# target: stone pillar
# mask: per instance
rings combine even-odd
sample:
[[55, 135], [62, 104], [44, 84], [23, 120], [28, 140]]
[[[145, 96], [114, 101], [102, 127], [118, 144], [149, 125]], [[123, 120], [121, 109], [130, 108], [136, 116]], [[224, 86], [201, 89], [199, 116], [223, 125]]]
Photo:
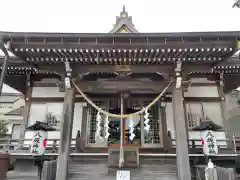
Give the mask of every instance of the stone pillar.
[[73, 119], [74, 111], [74, 102], [75, 92], [74, 88], [68, 89], [66, 87], [65, 91], [64, 104], [63, 113], [60, 132], [60, 143], [58, 155], [57, 168], [56, 179], [59, 180], [67, 180], [68, 178], [68, 174], [67, 172], [68, 168], [68, 160], [70, 147], [71, 143], [72, 135]]
[[175, 133], [176, 145], [177, 165], [178, 170], [178, 174], [179, 180], [191, 180], [190, 164], [189, 160], [188, 149], [187, 135], [184, 109], [183, 104], [183, 100], [182, 91], [181, 87], [179, 88], [176, 87], [176, 83], [173, 83], [172, 102], [173, 109], [174, 125]]

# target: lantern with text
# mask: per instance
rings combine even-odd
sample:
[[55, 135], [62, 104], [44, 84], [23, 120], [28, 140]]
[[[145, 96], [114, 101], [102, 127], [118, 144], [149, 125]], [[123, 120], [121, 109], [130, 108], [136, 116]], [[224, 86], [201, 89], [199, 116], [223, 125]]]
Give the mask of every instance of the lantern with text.
[[213, 156], [218, 154], [218, 148], [216, 139], [215, 132], [211, 130], [206, 130], [201, 132], [201, 137], [203, 149], [204, 154], [208, 156]]
[[205, 119], [200, 125], [192, 129], [195, 131], [200, 131], [201, 141], [203, 149], [203, 153], [207, 156], [213, 156], [218, 154], [218, 148], [217, 143], [215, 130], [216, 131], [223, 128], [222, 127], [214, 123], [208, 118]]
[[27, 128], [27, 130], [34, 131], [34, 134], [32, 138], [31, 148], [30, 151], [33, 156], [42, 156], [44, 153], [46, 148], [47, 142], [47, 138], [48, 134], [47, 131], [54, 131], [55, 129], [49, 126], [45, 123], [37, 121], [35, 124]]
[[30, 151], [35, 160], [35, 165], [39, 166], [38, 167], [38, 171], [39, 179], [41, 180], [42, 170], [44, 159], [44, 155], [47, 143], [47, 135], [48, 135], [47, 131], [53, 131], [57, 130], [49, 126], [48, 125], [47, 123], [36, 121], [33, 125], [27, 128], [27, 130], [32, 131], [34, 131], [34, 134], [32, 138], [32, 142]]

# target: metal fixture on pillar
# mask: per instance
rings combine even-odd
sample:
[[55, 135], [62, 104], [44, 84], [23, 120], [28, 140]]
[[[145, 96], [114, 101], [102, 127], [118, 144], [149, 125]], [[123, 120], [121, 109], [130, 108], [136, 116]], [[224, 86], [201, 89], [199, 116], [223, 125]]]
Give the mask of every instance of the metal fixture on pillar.
[[68, 90], [69, 89], [72, 87], [70, 77], [71, 79], [71, 75], [72, 69], [70, 68], [70, 64], [67, 60], [65, 63], [66, 76], [65, 79], [65, 86]]
[[8, 43], [7, 41], [7, 48], [6, 48], [3, 41], [1, 39], [0, 42], [0, 49], [3, 51], [4, 55], [4, 62], [3, 62], [1, 74], [0, 79], [0, 97], [2, 93], [2, 89], [4, 81], [5, 76], [7, 69], [9, 56], [8, 51], [7, 49], [8, 49], [9, 49], [10, 45], [9, 41]]
[[180, 75], [182, 63], [179, 61], [178, 63], [177, 61], [177, 66], [175, 70], [176, 72], [176, 89], [180, 89], [182, 85], [182, 77], [180, 76], [181, 74]]
[[160, 107], [165, 108], [166, 106], [166, 101], [164, 97], [162, 97], [160, 103]]

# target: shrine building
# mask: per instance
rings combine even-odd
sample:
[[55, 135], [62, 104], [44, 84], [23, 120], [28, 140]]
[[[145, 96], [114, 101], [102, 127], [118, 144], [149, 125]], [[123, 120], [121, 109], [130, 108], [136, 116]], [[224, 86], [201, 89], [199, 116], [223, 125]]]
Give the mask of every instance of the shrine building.
[[[229, 128], [229, 115], [226, 103], [226, 95], [239, 86], [240, 74], [240, 60], [233, 55], [239, 50], [240, 32], [197, 32], [175, 33], [142, 33], [138, 31], [127, 11], [123, 8], [115, 23], [114, 27], [107, 33], [38, 33], [16, 32], [0, 32], [0, 39], [9, 54], [4, 83], [16, 89], [25, 95], [25, 103], [20, 139], [32, 139], [33, 131], [26, 131], [27, 127], [33, 125], [36, 121], [43, 122], [57, 130], [48, 132], [48, 146], [52, 145], [55, 139], [58, 145], [57, 152], [51, 154], [46, 153], [46, 157], [54, 156], [58, 159], [56, 180], [93, 178], [108, 179], [115, 179], [115, 172], [120, 166], [126, 169], [131, 169], [131, 176], [135, 179], [153, 179], [190, 180], [194, 170], [194, 157], [198, 156], [202, 157], [201, 140], [200, 132], [193, 129], [205, 122], [211, 123], [221, 128], [215, 132], [218, 145], [226, 149], [231, 148], [232, 144], [228, 140], [232, 138], [233, 134]], [[75, 151], [76, 138], [79, 132], [82, 140], [81, 147], [82, 151]], [[29, 156], [31, 151], [24, 151], [23, 156]], [[19, 150], [18, 158], [22, 155]], [[0, 59], [2, 65], [4, 59]], [[25, 145], [30, 144], [26, 140]], [[220, 148], [219, 153], [224, 152]], [[33, 168], [29, 164], [29, 169]]]

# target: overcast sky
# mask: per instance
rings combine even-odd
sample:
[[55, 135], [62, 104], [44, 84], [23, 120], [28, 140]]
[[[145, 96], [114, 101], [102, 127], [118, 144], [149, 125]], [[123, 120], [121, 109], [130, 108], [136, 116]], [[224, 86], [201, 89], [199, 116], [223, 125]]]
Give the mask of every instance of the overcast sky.
[[[177, 32], [208, 31], [240, 31], [240, 24], [238, 18], [240, 15], [240, 9], [232, 7], [234, 0], [148, 0], [146, 1], [140, 0], [59, 0], [0, 0], [1, 9], [0, 12], [0, 31], [44, 32], [77, 32], [75, 33], [109, 32], [115, 23], [116, 17], [122, 9], [123, 4], [131, 17], [132, 16], [135, 27], [141, 32]], [[3, 90], [6, 91], [6, 86]]]
[[137, 29], [141, 32], [161, 32], [192, 31], [240, 30], [240, 27], [238, 17], [240, 17], [240, 9], [232, 7], [234, 0], [148, 0], [146, 1], [140, 0], [60, 0], [0, 0], [1, 8], [0, 12], [1, 18], [1, 31], [25, 31], [48, 32], [108, 32], [112, 27], [115, 22], [115, 16], [118, 15], [121, 10], [123, 5], [126, 5], [126, 9], [133, 18], [133, 21]]

